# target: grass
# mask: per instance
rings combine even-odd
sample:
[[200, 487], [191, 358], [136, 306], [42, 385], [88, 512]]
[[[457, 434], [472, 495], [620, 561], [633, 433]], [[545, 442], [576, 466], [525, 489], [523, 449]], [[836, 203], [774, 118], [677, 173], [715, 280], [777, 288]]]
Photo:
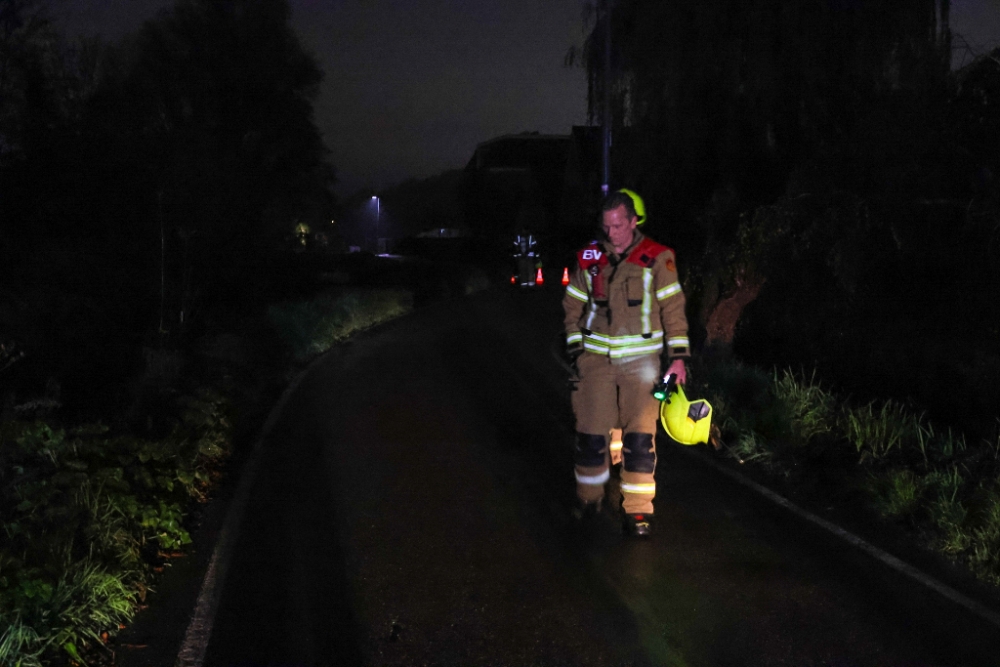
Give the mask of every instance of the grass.
[[185, 524], [186, 510], [193, 501], [204, 500], [216, 469], [228, 454], [231, 429], [226, 398], [207, 390], [179, 399], [174, 427], [161, 439], [151, 440], [113, 433], [98, 424], [67, 430], [42, 421], [0, 423], [0, 561], [0, 665], [32, 666], [72, 661], [81, 664], [101, 656], [107, 638], [133, 617], [165, 555], [191, 543]]
[[271, 306], [268, 310], [269, 319], [289, 349], [293, 359], [302, 362], [321, 354], [336, 344], [363, 330], [406, 314], [413, 308], [412, 293], [397, 289], [357, 289], [335, 294], [323, 295], [307, 301], [287, 302]]
[[829, 434], [836, 427], [836, 398], [829, 392], [822, 388], [813, 375], [807, 380], [797, 378], [790, 370], [775, 373], [772, 384], [774, 394], [777, 401], [787, 412], [787, 417], [791, 430], [790, 437], [794, 443], [809, 444], [818, 436]]
[[742, 464], [749, 461], [762, 464], [769, 470], [774, 470], [774, 452], [767, 446], [766, 441], [759, 435], [752, 431], [739, 434], [737, 441], [728, 451]]
[[31, 590], [24, 580], [21, 588], [22, 598], [13, 612], [0, 612], [0, 627], [4, 628], [0, 641], [0, 664], [27, 667], [42, 667], [58, 654], [79, 663], [85, 662], [83, 655], [104, 644], [108, 629], [117, 628], [133, 618], [138, 602], [138, 593], [121, 574], [102, 567], [88, 559], [69, 564], [54, 585], [38, 584]]
[[964, 435], [929, 422], [925, 415], [896, 400], [875, 401], [860, 405], [821, 386], [813, 375], [797, 374], [785, 369], [769, 375], [757, 368], [729, 360], [710, 362], [694, 371], [701, 380], [693, 392], [706, 397], [713, 404], [728, 454], [742, 463], [759, 466], [766, 473], [793, 480], [809, 475], [820, 477], [810, 466], [824, 466], [828, 478], [832, 461], [842, 463], [831, 470], [840, 476], [838, 489], [861, 488], [866, 504], [881, 516], [907, 524], [933, 548], [967, 565], [981, 580], [1000, 585], [1000, 440], [969, 443]]
[[923, 491], [922, 479], [912, 470], [906, 469], [892, 469], [881, 475], [873, 475], [869, 482], [874, 504], [883, 515], [891, 517], [907, 517], [913, 515], [917, 508]]
[[985, 494], [977, 516], [978, 521], [972, 530], [972, 540], [969, 552], [969, 561], [974, 571], [981, 576], [996, 581], [996, 574], [1000, 569], [1000, 490], [994, 489]]
[[883, 403], [877, 407], [873, 402], [858, 408], [843, 406], [841, 417], [841, 427], [843, 435], [854, 447], [863, 461], [868, 458], [885, 459], [893, 450], [901, 447], [903, 442], [914, 437], [920, 417], [908, 413], [904, 406], [890, 400]]

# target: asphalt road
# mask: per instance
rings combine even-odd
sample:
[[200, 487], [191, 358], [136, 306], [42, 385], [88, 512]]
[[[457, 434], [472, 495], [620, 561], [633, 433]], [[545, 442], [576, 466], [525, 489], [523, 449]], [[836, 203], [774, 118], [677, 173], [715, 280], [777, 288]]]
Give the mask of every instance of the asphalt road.
[[560, 328], [559, 289], [531, 293], [495, 292], [431, 306], [333, 351], [309, 371], [289, 398], [261, 449], [235, 541], [204, 661], [205, 665], [730, 665], [943, 666], [1000, 664], [997, 629], [717, 472], [677, 446], [660, 448], [656, 537], [648, 541], [626, 540], [611, 515], [593, 531], [582, 531], [568, 518], [573, 496], [571, 449], [573, 423], [564, 384], [549, 349]]

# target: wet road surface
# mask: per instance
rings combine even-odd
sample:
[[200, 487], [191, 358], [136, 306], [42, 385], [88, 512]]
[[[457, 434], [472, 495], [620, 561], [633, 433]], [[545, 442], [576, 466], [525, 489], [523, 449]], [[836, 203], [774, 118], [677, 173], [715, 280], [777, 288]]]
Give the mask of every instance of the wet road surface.
[[573, 496], [571, 449], [573, 422], [563, 381], [549, 350], [561, 327], [558, 290], [530, 293], [496, 292], [434, 306], [382, 328], [328, 354], [298, 385], [262, 447], [205, 658], [205, 665], [795, 665], [1000, 665], [996, 627], [970, 619], [969, 615], [721, 475], [677, 447], [659, 448], [657, 536], [648, 542], [626, 540], [612, 515], [584, 532], [568, 518]]

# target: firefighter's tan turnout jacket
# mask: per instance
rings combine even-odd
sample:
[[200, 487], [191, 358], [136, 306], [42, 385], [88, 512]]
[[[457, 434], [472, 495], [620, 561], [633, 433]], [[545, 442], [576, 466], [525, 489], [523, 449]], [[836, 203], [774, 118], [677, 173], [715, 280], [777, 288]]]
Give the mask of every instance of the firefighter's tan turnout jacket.
[[632, 244], [619, 256], [610, 244], [594, 242], [577, 253], [577, 259], [563, 300], [567, 345], [582, 344], [585, 351], [621, 360], [649, 354], [659, 354], [666, 348], [668, 359], [687, 358], [690, 354], [684, 295], [679, 282], [674, 251], [636, 232]]

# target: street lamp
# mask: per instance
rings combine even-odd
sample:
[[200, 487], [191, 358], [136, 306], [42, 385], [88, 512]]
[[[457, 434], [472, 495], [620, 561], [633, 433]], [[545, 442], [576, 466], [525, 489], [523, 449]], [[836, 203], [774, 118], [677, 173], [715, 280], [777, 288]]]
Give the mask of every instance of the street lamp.
[[380, 211], [380, 201], [379, 197], [374, 195], [370, 198], [376, 203], [376, 217], [375, 234], [375, 238], [376, 254], [379, 254], [379, 233]]
[[604, 39], [603, 65], [602, 69], [603, 83], [602, 132], [602, 195], [606, 196], [609, 192], [610, 174], [611, 119], [611, 103], [610, 96], [611, 74], [611, 7], [614, 0], [602, 0], [603, 10], [602, 14]]

